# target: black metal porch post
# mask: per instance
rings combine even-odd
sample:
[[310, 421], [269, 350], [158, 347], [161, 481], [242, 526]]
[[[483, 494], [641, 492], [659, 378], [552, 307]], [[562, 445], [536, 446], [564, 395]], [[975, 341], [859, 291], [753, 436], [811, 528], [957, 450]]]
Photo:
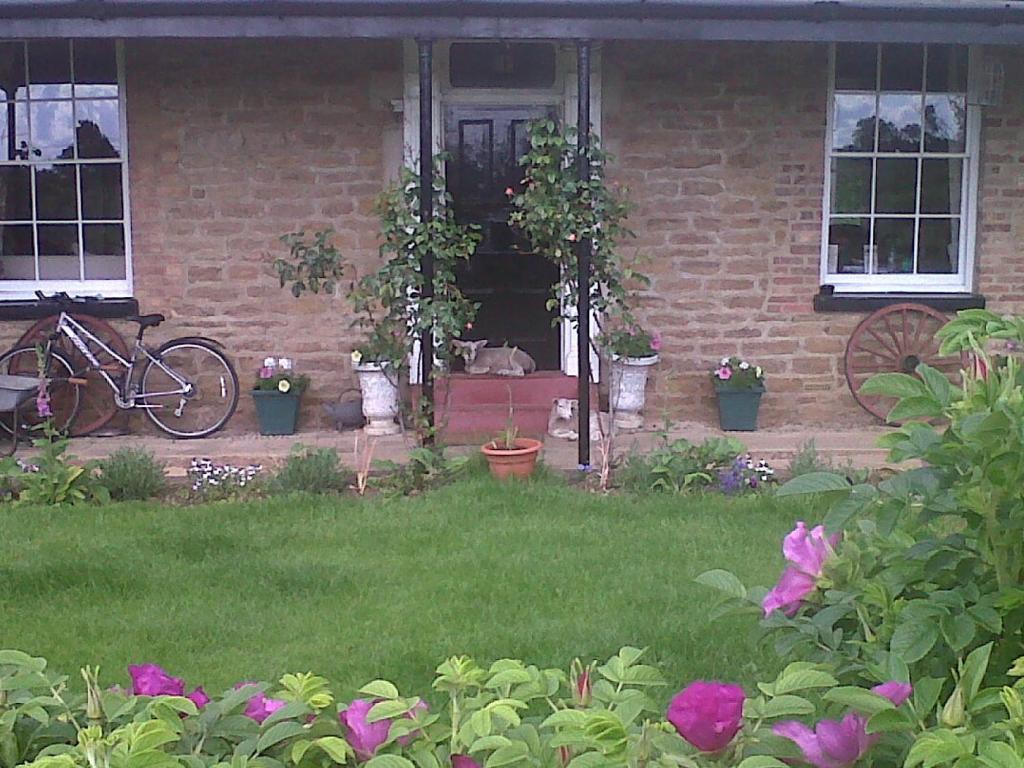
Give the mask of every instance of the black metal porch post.
[[[421, 222], [429, 222], [433, 216], [433, 151], [432, 74], [432, 41], [420, 39], [418, 43], [419, 81], [419, 184], [420, 188], [419, 213]], [[424, 443], [430, 445], [434, 442], [433, 429], [435, 416], [433, 370], [433, 325], [423, 328], [420, 338], [420, 347], [422, 412], [426, 420], [426, 429], [424, 433]], [[421, 257], [422, 292], [421, 299], [428, 302], [434, 295], [434, 259], [429, 247]]]
[[[580, 238], [576, 245], [578, 298], [577, 315], [578, 393], [579, 412], [578, 462], [581, 472], [590, 469], [590, 299], [592, 241]], [[580, 182], [588, 181], [590, 172], [589, 156], [590, 118], [590, 41], [577, 41], [578, 97], [578, 114], [577, 118], [578, 142], [577, 172]]]

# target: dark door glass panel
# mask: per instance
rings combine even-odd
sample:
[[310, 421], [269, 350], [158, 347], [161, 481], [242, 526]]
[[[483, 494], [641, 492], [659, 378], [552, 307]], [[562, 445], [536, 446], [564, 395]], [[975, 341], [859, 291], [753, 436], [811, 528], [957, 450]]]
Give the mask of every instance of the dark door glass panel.
[[30, 166], [0, 166], [0, 221], [32, 221]]
[[89, 100], [75, 102], [76, 130], [79, 158], [114, 158], [121, 156], [121, 143], [118, 101], [112, 100]]
[[19, 160], [28, 160], [30, 155], [29, 144], [28, 117], [28, 104], [24, 102], [0, 102], [0, 160], [4, 161]]
[[835, 89], [840, 90], [856, 90], [875, 91], [877, 83], [877, 44], [837, 44], [836, 49], [835, 76]]
[[835, 99], [833, 127], [833, 148], [838, 151], [857, 151], [861, 152], [872, 151], [875, 145], [875, 127], [876, 99], [875, 95], [836, 94]]
[[875, 212], [890, 213], [913, 214], [916, 210], [918, 160], [914, 158], [885, 158], [879, 157], [876, 162]]
[[927, 51], [926, 86], [927, 91], [931, 93], [952, 92], [966, 92], [967, 88], [968, 56], [968, 50], [965, 46], [942, 45], [929, 45]]
[[843, 217], [830, 220], [829, 235], [828, 271], [831, 274], [862, 274], [867, 272], [868, 266], [866, 257], [870, 240], [870, 218]]
[[4, 225], [0, 224], [0, 280], [35, 280], [34, 238], [32, 225]]
[[39, 279], [53, 279], [76, 280], [81, 279], [78, 252], [78, 225], [38, 225], [39, 249]]
[[68, 101], [31, 102], [31, 140], [33, 160], [74, 159], [74, 123], [72, 102]]
[[922, 170], [921, 212], [933, 214], [944, 213], [960, 214], [962, 182], [963, 161], [959, 159], [924, 159]]
[[36, 213], [38, 220], [47, 221], [78, 220], [76, 167], [72, 164], [61, 164], [47, 167], [35, 166], [36, 202]]
[[84, 262], [85, 278], [90, 280], [117, 279], [125, 279], [125, 251], [123, 225], [119, 224], [83, 224]]
[[913, 219], [875, 219], [874, 248], [876, 256], [876, 265], [875, 272], [881, 274], [908, 274], [914, 272], [914, 243], [915, 223]]
[[878, 148], [880, 152], [919, 152], [921, 144], [921, 94], [881, 94], [879, 98], [879, 109]]
[[70, 48], [68, 41], [38, 41], [28, 43], [29, 92], [32, 99], [71, 98], [72, 88]]
[[82, 213], [85, 220], [108, 220], [121, 219], [123, 212], [123, 200], [121, 175], [122, 171], [120, 164], [86, 164], [80, 166], [82, 197]]
[[556, 74], [556, 56], [554, 47], [547, 43], [474, 43], [453, 43], [449, 50], [450, 81], [453, 86], [472, 88], [546, 88], [554, 85]]
[[114, 97], [118, 96], [116, 53], [115, 45], [112, 41], [100, 40], [76, 40], [74, 44], [74, 62], [75, 96], [81, 98]]
[[904, 45], [883, 45], [882, 49], [880, 90], [885, 91], [915, 91], [919, 92], [923, 89], [924, 57], [924, 48], [920, 45]]
[[955, 274], [958, 270], [959, 233], [959, 219], [923, 219], [920, 223], [918, 269], [919, 273], [940, 274]]
[[856, 214], [866, 214], [871, 212], [872, 175], [872, 160], [868, 158], [850, 158], [838, 157], [832, 160], [832, 187], [831, 204], [833, 213]]
[[26, 98], [26, 87], [25, 50], [23, 43], [5, 42], [0, 42], [0, 101]]
[[966, 101], [964, 95], [938, 95], [930, 94], [926, 96], [924, 121], [925, 129], [925, 150], [931, 152], [961, 153], [965, 151], [966, 141]]

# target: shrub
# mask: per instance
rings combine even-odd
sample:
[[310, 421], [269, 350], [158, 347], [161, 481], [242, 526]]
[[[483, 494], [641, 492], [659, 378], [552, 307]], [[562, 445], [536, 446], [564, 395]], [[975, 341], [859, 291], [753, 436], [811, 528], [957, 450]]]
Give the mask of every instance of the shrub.
[[152, 453], [143, 449], [126, 447], [117, 450], [98, 463], [104, 485], [108, 488], [111, 498], [115, 500], [146, 500], [162, 494], [166, 488], [165, 467]]
[[671, 441], [663, 434], [658, 448], [646, 454], [634, 453], [629, 456], [619, 474], [620, 483], [627, 490], [678, 493], [693, 490], [715, 488], [727, 493], [758, 489], [774, 481], [774, 470], [764, 461], [755, 461], [745, 450], [743, 444], [734, 438], [708, 438], [698, 446], [684, 439]]
[[411, 450], [407, 464], [385, 461], [379, 462], [378, 467], [385, 471], [379, 482], [380, 489], [388, 495], [408, 495], [439, 487], [453, 481], [464, 473], [469, 466], [469, 458], [465, 456], [448, 457], [441, 447], [428, 448], [422, 447]]
[[3, 480], [2, 486], [11, 490], [19, 503], [45, 505], [71, 505], [93, 502], [106, 502], [110, 500], [110, 493], [98, 477], [97, 468], [95, 462], [75, 463], [75, 457], [67, 454], [70, 440], [51, 429], [47, 422], [44, 426], [44, 436], [33, 440], [33, 446], [39, 451], [30, 465], [10, 456], [0, 461], [0, 476]]
[[865, 483], [871, 474], [867, 469], [857, 469], [849, 459], [842, 463], [837, 463], [829, 457], [822, 454], [818, 451], [814, 438], [803, 443], [790, 461], [787, 470], [788, 478], [792, 478], [816, 472], [830, 472], [842, 474], [855, 483]]
[[331, 493], [344, 491], [348, 486], [349, 480], [347, 473], [341, 467], [337, 451], [332, 448], [315, 448], [296, 445], [276, 474], [272, 482], [272, 489], [281, 492]]

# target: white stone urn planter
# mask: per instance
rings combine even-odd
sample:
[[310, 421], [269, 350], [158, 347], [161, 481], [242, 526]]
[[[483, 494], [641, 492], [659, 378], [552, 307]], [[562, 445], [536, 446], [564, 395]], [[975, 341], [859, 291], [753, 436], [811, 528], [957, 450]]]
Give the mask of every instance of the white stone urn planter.
[[394, 421], [399, 411], [399, 396], [396, 373], [386, 365], [370, 362], [355, 364], [354, 369], [358, 377], [362, 398], [362, 412], [366, 419], [365, 434], [372, 436], [378, 436], [396, 434], [400, 431], [400, 426]]
[[614, 426], [621, 429], [630, 430], [640, 429], [643, 425], [643, 412], [645, 404], [645, 390], [650, 368], [658, 363], [660, 359], [657, 354], [644, 357], [635, 358], [611, 356], [610, 400], [614, 418]]

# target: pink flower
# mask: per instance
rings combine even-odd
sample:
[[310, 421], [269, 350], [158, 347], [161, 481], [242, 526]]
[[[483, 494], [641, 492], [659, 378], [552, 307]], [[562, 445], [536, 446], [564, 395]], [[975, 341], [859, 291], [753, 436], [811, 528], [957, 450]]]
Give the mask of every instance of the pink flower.
[[452, 768], [482, 768], [480, 764], [468, 755], [455, 754], [451, 756], [451, 762]]
[[[849, 712], [840, 721], [824, 720], [817, 723], [814, 729], [799, 721], [788, 721], [777, 724], [772, 728], [775, 734], [791, 740], [800, 748], [805, 761], [818, 768], [847, 768], [862, 758], [879, 739], [880, 735], [870, 735], [866, 733], [867, 717], [857, 712]], [[910, 684], [891, 681], [872, 688], [873, 692], [891, 700], [896, 707], [902, 705], [913, 692]]]
[[513, 197], [515, 194], [514, 189], [510, 186], [505, 188], [505, 195], [508, 197]]
[[[426, 712], [430, 709], [426, 702], [420, 700], [415, 704], [413, 708], [403, 716], [412, 720], [417, 712]], [[400, 745], [406, 746], [421, 733], [418, 729], [404, 736], [400, 736], [397, 740]]]
[[210, 701], [210, 698], [201, 686], [199, 686], [185, 696], [199, 709], [203, 709]]
[[732, 376], [732, 372], [730, 368], [725, 366], [721, 366], [716, 372], [716, 375], [720, 380], [725, 381], [729, 380]]
[[667, 710], [667, 718], [683, 738], [703, 752], [716, 752], [727, 746], [741, 728], [744, 697], [743, 689], [739, 686], [717, 682], [695, 681], [673, 698]]
[[264, 380], [272, 378], [274, 374], [273, 368], [266, 366], [262, 366], [259, 371], [259, 378]]
[[656, 352], [660, 351], [662, 347], [662, 337], [660, 333], [656, 332], [651, 336], [650, 345], [651, 349]]
[[783, 554], [790, 564], [783, 572], [776, 586], [767, 593], [762, 603], [765, 617], [780, 609], [788, 616], [794, 615], [803, 601], [816, 587], [818, 578], [822, 577], [824, 564], [834, 552], [839, 539], [839, 534], [827, 538], [824, 528], [820, 525], [809, 531], [802, 520], [792, 532], [785, 537], [783, 544]]
[[157, 696], [165, 695], [170, 696], [184, 696], [184, 681], [180, 678], [171, 677], [161, 666], [155, 664], [129, 665], [129, 672], [132, 679], [132, 691], [134, 695]]
[[259, 693], [249, 699], [246, 709], [243, 714], [258, 723], [261, 724], [271, 715], [286, 705], [286, 701], [266, 697], [263, 693]]
[[577, 241], [577, 237], [576, 233], [570, 233], [567, 239], [571, 242], [575, 242]]
[[355, 699], [346, 709], [339, 712], [339, 719], [345, 729], [347, 740], [360, 760], [369, 760], [380, 746], [387, 740], [390, 730], [391, 724], [389, 720], [382, 720], [371, 723], [367, 722], [367, 715], [376, 702], [366, 699]]

